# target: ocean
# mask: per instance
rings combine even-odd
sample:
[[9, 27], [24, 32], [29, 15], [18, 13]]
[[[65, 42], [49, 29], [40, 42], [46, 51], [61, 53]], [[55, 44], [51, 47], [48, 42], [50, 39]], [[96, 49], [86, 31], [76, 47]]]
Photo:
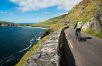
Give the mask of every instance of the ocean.
[[13, 66], [18, 63], [18, 62], [27, 51], [38, 41], [37, 38], [43, 35], [46, 31], [46, 29], [33, 27], [0, 27], [0, 66]]

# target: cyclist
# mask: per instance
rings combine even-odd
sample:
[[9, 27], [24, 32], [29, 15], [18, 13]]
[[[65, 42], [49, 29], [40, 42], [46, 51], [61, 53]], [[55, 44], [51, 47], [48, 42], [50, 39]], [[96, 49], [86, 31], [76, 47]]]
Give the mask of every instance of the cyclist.
[[83, 25], [82, 22], [83, 21], [77, 21], [77, 23], [75, 25], [74, 29], [77, 29], [75, 30], [75, 34], [76, 40], [77, 38], [80, 42], [81, 38], [81, 33], [80, 33]]

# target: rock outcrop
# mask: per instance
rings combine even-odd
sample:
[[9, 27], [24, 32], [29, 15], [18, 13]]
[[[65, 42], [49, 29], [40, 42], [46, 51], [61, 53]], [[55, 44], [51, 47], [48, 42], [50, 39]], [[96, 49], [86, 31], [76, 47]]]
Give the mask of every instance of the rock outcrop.
[[97, 12], [95, 16], [96, 17], [93, 17], [90, 21], [85, 23], [83, 27], [83, 30], [91, 29], [92, 31], [97, 32], [97, 33], [102, 32], [102, 10], [101, 10]]
[[58, 42], [60, 34], [60, 31], [62, 30], [59, 30], [55, 32], [51, 35], [50, 36], [47, 40], [45, 40], [41, 46], [37, 49], [36, 53], [32, 54], [31, 56], [27, 61], [25, 65], [26, 66], [59, 66], [59, 57], [57, 53], [59, 52], [57, 52], [58, 46]]

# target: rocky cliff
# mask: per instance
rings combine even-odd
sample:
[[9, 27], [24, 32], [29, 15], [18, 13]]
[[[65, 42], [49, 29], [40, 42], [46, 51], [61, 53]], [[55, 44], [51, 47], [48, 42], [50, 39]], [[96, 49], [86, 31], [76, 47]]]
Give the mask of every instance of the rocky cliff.
[[83, 30], [87, 30], [85, 31], [89, 30], [87, 31], [91, 30], [97, 33], [98, 33], [102, 32], [102, 9], [100, 12], [99, 10], [93, 18], [91, 18], [91, 20], [85, 23], [83, 27]]

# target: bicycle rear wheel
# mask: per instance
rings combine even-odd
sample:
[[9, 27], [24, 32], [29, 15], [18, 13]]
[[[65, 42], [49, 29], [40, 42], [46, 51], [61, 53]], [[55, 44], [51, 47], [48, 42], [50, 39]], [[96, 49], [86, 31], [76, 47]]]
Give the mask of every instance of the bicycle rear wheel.
[[78, 30], [77, 32], [77, 37], [80, 42], [81, 39], [81, 34]]

